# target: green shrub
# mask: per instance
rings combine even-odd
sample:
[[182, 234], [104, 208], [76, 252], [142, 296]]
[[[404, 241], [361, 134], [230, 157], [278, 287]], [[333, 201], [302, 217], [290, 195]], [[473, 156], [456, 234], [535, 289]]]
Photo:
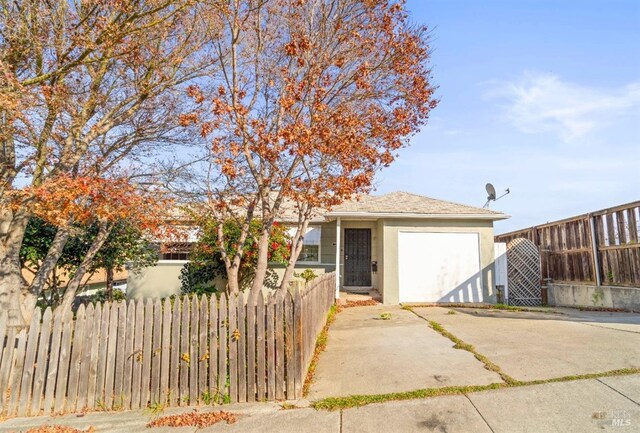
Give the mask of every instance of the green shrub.
[[305, 269], [303, 272], [299, 273], [294, 273], [295, 278], [296, 277], [301, 278], [306, 282], [304, 283], [308, 283], [312, 280], [318, 277], [318, 275], [311, 269]]

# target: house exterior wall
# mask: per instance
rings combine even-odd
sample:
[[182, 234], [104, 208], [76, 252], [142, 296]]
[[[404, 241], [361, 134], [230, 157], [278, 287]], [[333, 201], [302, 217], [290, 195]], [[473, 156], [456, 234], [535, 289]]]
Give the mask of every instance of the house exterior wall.
[[155, 266], [142, 269], [136, 272], [129, 272], [127, 283], [127, 297], [136, 299], [141, 298], [163, 298], [180, 293], [181, 285], [179, 278], [182, 268], [187, 261], [177, 260], [159, 260]]
[[383, 226], [383, 259], [384, 269], [381, 290], [384, 304], [399, 304], [398, 239], [398, 232], [403, 231], [428, 232], [459, 232], [478, 233], [480, 246], [480, 269], [484, 302], [495, 302], [494, 273], [493, 267], [494, 257], [493, 222], [486, 220], [437, 220], [433, 219], [425, 220], [390, 219], [380, 222]]
[[[493, 265], [494, 253], [493, 221], [487, 220], [383, 219], [373, 220], [357, 220], [341, 219], [342, 241], [340, 255], [340, 282], [344, 281], [344, 230], [352, 228], [367, 228], [371, 230], [371, 261], [377, 263], [377, 272], [372, 272], [372, 287], [382, 295], [384, 304], [399, 304], [398, 233], [402, 231], [431, 232], [471, 232], [479, 234], [482, 290], [484, 302], [495, 302], [494, 273]], [[159, 261], [156, 266], [144, 269], [139, 272], [129, 272], [127, 296], [134, 298], [145, 297], [164, 297], [180, 293], [180, 272], [186, 261]], [[336, 269], [336, 221], [321, 224], [320, 263], [297, 263], [295, 271], [300, 272], [306, 269], [312, 269], [318, 276]], [[280, 279], [284, 272], [284, 265], [271, 264]], [[222, 287], [225, 283], [221, 281], [217, 284]]]
[[[176, 260], [159, 260], [155, 266], [149, 267], [136, 272], [130, 272], [127, 281], [127, 297], [132, 298], [162, 298], [179, 294], [181, 289], [181, 284], [179, 277], [182, 269], [188, 261]], [[320, 263], [309, 263], [301, 262], [296, 265], [295, 272], [299, 273], [307, 269], [313, 270], [315, 274], [321, 275], [335, 270], [336, 221], [312, 225], [321, 227]], [[285, 266], [278, 264], [271, 264], [270, 267], [277, 273], [279, 282], [284, 273]], [[227, 284], [224, 280], [216, 281], [216, 286], [223, 287]]]

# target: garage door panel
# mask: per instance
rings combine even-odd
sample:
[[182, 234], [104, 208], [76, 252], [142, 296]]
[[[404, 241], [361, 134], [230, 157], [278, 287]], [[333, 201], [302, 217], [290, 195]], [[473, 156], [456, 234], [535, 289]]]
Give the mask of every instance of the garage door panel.
[[479, 244], [479, 233], [442, 233], [398, 232], [398, 248], [399, 294], [400, 302], [483, 302], [482, 280], [480, 269]]

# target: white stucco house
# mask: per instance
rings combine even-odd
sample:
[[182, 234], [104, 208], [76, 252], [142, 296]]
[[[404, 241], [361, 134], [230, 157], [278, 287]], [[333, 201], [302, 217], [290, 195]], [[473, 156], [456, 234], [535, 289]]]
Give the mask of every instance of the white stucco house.
[[[379, 292], [385, 304], [432, 302], [481, 302], [494, 303], [496, 299], [494, 265], [494, 222], [509, 217], [501, 212], [459, 204], [404, 192], [394, 192], [389, 194], [364, 196], [336, 207], [330, 211], [319, 213], [312, 221], [304, 239], [304, 246], [297, 265], [298, 270], [311, 269], [317, 274], [336, 271], [338, 276], [336, 291], [366, 292], [373, 290]], [[180, 291], [179, 273], [187, 258], [187, 251], [163, 255], [156, 266], [130, 275], [128, 281], [128, 294], [135, 297], [164, 297]]]

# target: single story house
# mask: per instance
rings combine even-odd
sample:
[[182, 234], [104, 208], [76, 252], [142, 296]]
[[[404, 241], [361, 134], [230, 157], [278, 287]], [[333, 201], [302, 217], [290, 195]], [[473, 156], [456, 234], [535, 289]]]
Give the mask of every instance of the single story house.
[[[317, 215], [311, 222], [304, 239], [304, 247], [297, 264], [298, 270], [311, 269], [317, 274], [336, 271], [338, 275], [336, 291], [365, 292], [376, 290], [385, 304], [429, 302], [483, 302], [494, 303], [496, 299], [494, 267], [494, 221], [509, 218], [501, 212], [454, 203], [405, 192], [394, 192], [378, 196], [364, 196]], [[188, 255], [187, 254], [163, 257], [154, 268], [148, 268], [139, 273], [129, 273], [128, 291], [131, 296], [165, 296], [178, 292], [180, 287], [178, 277]]]

